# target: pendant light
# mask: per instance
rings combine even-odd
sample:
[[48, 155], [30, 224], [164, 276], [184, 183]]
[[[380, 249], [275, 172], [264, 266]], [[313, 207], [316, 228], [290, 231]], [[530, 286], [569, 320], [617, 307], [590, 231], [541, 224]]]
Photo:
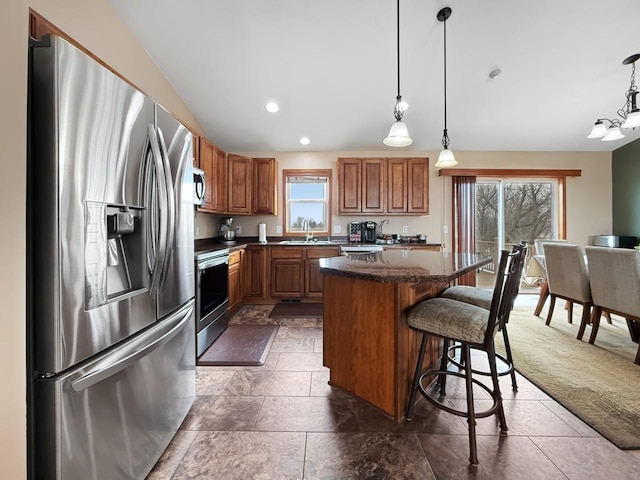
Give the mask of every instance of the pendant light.
[[396, 122], [392, 124], [389, 134], [383, 141], [385, 145], [393, 147], [403, 147], [411, 145], [412, 139], [409, 137], [407, 128], [402, 119], [404, 112], [408, 106], [404, 101], [403, 103], [400, 93], [400, 15], [399, 10], [400, 0], [397, 0], [397, 82], [398, 88], [395, 107], [394, 110], [394, 115]]
[[[634, 129], [640, 126], [640, 110], [637, 105], [636, 98], [639, 92], [635, 84], [635, 62], [640, 59], [640, 54], [635, 54], [623, 59], [622, 65], [632, 65], [629, 89], [625, 93], [626, 101], [622, 108], [616, 112], [621, 119], [615, 118], [611, 119], [605, 118], [599, 118], [595, 123], [590, 134], [586, 138], [599, 138], [603, 141], [614, 141], [626, 137], [620, 129]], [[603, 121], [609, 122], [607, 126]]]
[[453, 153], [449, 148], [450, 141], [448, 136], [447, 123], [447, 100], [446, 61], [446, 21], [451, 15], [452, 11], [450, 7], [445, 7], [438, 12], [437, 17], [438, 21], [443, 22], [444, 26], [444, 128], [442, 140], [443, 149], [440, 153], [437, 161], [434, 166], [438, 168], [451, 167], [458, 164]]

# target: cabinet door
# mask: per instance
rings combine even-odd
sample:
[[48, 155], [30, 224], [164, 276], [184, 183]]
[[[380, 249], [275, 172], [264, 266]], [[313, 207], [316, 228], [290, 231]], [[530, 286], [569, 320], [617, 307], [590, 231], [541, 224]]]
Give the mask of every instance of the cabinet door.
[[237, 263], [229, 265], [228, 276], [228, 288], [229, 310], [233, 310], [240, 305], [241, 297], [241, 273], [240, 266], [239, 262]]
[[276, 177], [277, 171], [277, 162], [275, 158], [253, 158], [253, 191], [252, 212], [255, 214], [264, 214], [277, 215], [277, 181]]
[[286, 259], [278, 258], [271, 260], [270, 271], [270, 293], [272, 297], [278, 297], [293, 298], [302, 297], [303, 293], [303, 279], [304, 275], [303, 262], [301, 259]]
[[361, 159], [339, 158], [338, 163], [338, 213], [348, 214], [349, 213], [361, 213], [362, 206], [361, 201], [361, 188], [362, 184], [361, 167]]
[[387, 206], [387, 213], [407, 213], [407, 164], [406, 159], [398, 158], [392, 158], [388, 160]]
[[266, 267], [267, 251], [265, 247], [248, 247], [245, 254], [245, 268], [246, 276], [245, 281], [246, 297], [254, 300], [266, 298]]
[[229, 213], [242, 214], [251, 214], [252, 171], [251, 167], [252, 163], [250, 158], [237, 155], [229, 154], [227, 163], [228, 171], [228, 206], [227, 210]]
[[199, 146], [198, 159], [198, 167], [205, 172], [206, 181], [205, 188], [205, 198], [202, 205], [199, 206], [199, 210], [212, 211], [214, 210], [213, 205], [214, 179], [215, 175], [214, 160], [215, 151], [214, 146], [203, 137], [200, 137], [198, 142]]
[[212, 207], [216, 212], [223, 213], [227, 211], [227, 168], [226, 153], [218, 148], [215, 148], [213, 158], [213, 168], [214, 178], [212, 182]]
[[309, 247], [306, 249], [305, 272], [305, 285], [304, 296], [311, 298], [323, 298], [323, 275], [320, 271], [319, 264], [319, 259], [340, 256], [340, 249], [335, 247], [326, 248], [322, 247]]
[[407, 191], [407, 213], [414, 214], [427, 214], [429, 211], [429, 182], [428, 159], [422, 158], [408, 158], [407, 163], [408, 176], [407, 181], [408, 188]]
[[385, 182], [386, 177], [385, 172], [386, 161], [382, 158], [374, 158], [370, 159], [362, 159], [362, 165], [361, 169], [362, 175], [361, 194], [362, 198], [361, 213], [383, 213], [385, 210], [385, 195], [386, 191]]

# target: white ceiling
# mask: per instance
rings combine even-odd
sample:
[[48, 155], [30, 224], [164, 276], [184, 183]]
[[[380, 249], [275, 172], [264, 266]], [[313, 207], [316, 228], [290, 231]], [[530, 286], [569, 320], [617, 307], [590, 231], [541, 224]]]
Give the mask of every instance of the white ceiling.
[[[381, 144], [392, 123], [396, 92], [396, 4], [395, 0], [109, 0], [160, 67], [206, 131], [208, 137], [226, 151], [286, 151], [395, 150]], [[453, 150], [612, 151], [640, 136], [640, 129], [625, 132], [627, 138], [609, 143], [585, 138], [597, 117], [613, 118], [624, 103], [632, 68], [621, 64], [623, 59], [640, 51], [640, 0], [400, 0], [401, 94], [410, 106], [404, 117], [414, 144], [404, 150], [439, 150], [443, 126], [443, 26], [435, 17], [441, 7], [450, 6], [454, 12], [447, 22], [447, 52], [448, 128]], [[280, 112], [270, 115], [263, 106], [271, 99], [281, 106]], [[498, 67], [503, 74], [491, 81], [487, 74]], [[302, 135], [312, 139], [306, 148], [297, 142]]]

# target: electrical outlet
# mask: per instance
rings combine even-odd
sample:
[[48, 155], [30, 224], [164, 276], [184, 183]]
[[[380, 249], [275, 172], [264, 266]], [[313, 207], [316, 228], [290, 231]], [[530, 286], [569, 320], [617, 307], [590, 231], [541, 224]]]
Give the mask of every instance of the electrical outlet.
[[240, 235], [242, 230], [241, 227], [242, 226], [236, 226], [235, 229], [236, 235]]
[[282, 232], [282, 227], [279, 225], [278, 224], [275, 228], [275, 233], [277, 234], [281, 234]]
[[195, 235], [198, 236], [199, 234], [199, 228], [197, 225], [195, 228]]
[[402, 233], [406, 233], [408, 232], [408, 228], [405, 224], [403, 227], [402, 225]]
[[337, 225], [335, 226], [334, 227], [334, 233], [337, 233], [335, 234], [341, 233], [341, 226]]
[[448, 225], [447, 227], [446, 225], [442, 227], [442, 230], [444, 234], [448, 234]]

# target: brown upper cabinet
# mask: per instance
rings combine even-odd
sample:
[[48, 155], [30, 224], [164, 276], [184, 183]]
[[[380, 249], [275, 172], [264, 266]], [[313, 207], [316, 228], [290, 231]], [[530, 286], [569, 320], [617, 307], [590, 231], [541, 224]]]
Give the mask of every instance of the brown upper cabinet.
[[199, 211], [219, 213], [225, 213], [227, 206], [226, 202], [227, 196], [226, 154], [204, 137], [195, 137], [194, 148], [194, 155], [195, 163], [199, 168], [205, 172], [206, 181], [205, 198], [203, 204], [198, 207]]
[[228, 170], [228, 213], [241, 214], [277, 214], [277, 183], [276, 179], [277, 169], [277, 162], [275, 158], [251, 158], [229, 153], [227, 162]]
[[422, 215], [428, 213], [428, 158], [338, 158], [338, 192], [339, 196], [338, 209], [338, 214], [375, 214]]
[[252, 172], [252, 160], [251, 158], [233, 154], [228, 154], [228, 212], [236, 214], [251, 214]]
[[385, 209], [386, 187], [386, 158], [338, 158], [338, 190], [339, 194], [338, 207], [338, 214], [384, 213]]
[[277, 180], [276, 178], [278, 166], [275, 158], [253, 158], [253, 190], [252, 213], [257, 214], [264, 214], [277, 215]]

